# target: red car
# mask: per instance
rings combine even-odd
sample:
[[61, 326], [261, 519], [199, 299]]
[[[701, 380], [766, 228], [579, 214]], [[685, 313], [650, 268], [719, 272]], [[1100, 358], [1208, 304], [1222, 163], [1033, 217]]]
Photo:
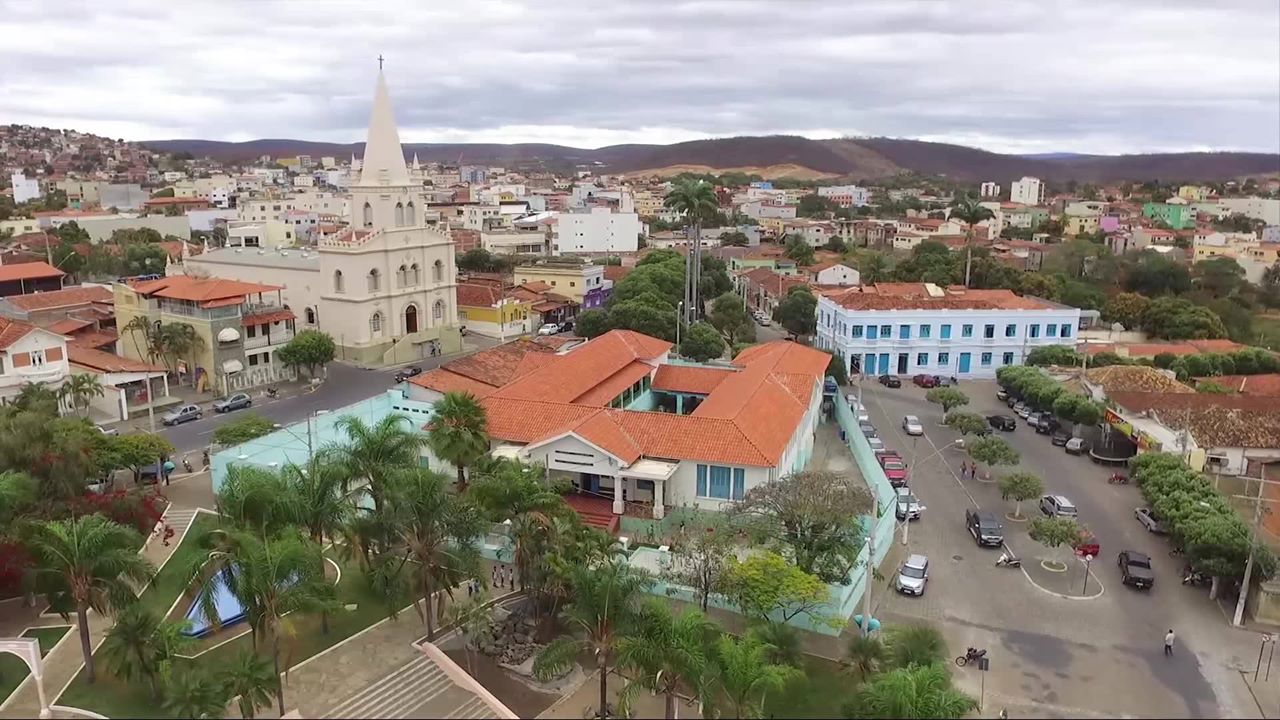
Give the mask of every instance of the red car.
[[898, 456], [881, 457], [880, 462], [887, 478], [893, 487], [900, 487], [906, 485], [908, 481], [908, 476], [907, 467], [904, 461]]
[[932, 388], [938, 386], [938, 379], [935, 375], [918, 374], [912, 377], [913, 384], [922, 388]]

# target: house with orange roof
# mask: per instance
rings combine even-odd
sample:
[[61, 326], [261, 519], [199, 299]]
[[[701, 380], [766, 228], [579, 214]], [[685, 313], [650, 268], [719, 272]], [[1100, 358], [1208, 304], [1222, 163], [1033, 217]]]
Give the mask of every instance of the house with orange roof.
[[671, 343], [631, 331], [615, 330], [576, 346], [555, 348], [525, 339], [480, 352], [408, 380], [407, 399], [418, 402], [434, 402], [445, 392], [462, 390], [478, 397], [486, 412], [493, 455], [542, 464], [553, 474], [568, 479], [579, 492], [578, 504], [604, 509], [603, 523], [638, 507], [660, 520], [671, 506], [718, 510], [756, 486], [803, 468], [812, 453], [829, 355], [795, 343], [779, 341], [753, 346], [725, 365], [696, 365], [670, 360]]
[[43, 261], [0, 265], [0, 297], [9, 297], [57, 290], [61, 289], [65, 273]]
[[96, 421], [105, 422], [124, 421], [140, 413], [144, 413], [154, 394], [156, 407], [172, 403], [166, 368], [158, 363], [132, 359], [72, 341], [66, 345], [71, 374], [87, 374], [96, 376], [105, 393], [101, 397], [89, 398], [88, 415]]
[[457, 286], [457, 300], [460, 320], [469, 332], [488, 337], [502, 338], [518, 336], [532, 331], [532, 324], [538, 317], [532, 310], [534, 303], [543, 301], [540, 295], [534, 300], [524, 293], [518, 293], [503, 287], [503, 283], [460, 282]]
[[999, 367], [1020, 364], [1033, 348], [1049, 345], [1075, 346], [1075, 336], [1081, 320], [1080, 309], [1002, 289], [968, 289], [961, 286], [944, 287], [931, 283], [883, 283], [854, 287], [842, 292], [819, 294], [816, 346], [844, 358], [851, 374], [876, 375], [905, 375], [926, 374], [971, 378], [993, 377]]

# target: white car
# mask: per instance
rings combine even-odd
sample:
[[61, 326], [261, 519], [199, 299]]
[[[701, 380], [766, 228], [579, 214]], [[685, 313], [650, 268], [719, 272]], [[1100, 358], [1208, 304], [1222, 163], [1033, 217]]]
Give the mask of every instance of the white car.
[[855, 414], [858, 421], [861, 422], [869, 422], [869, 415], [866, 409], [858, 403], [856, 395], [852, 394], [846, 395], [846, 399], [851, 409]]
[[914, 554], [909, 556], [900, 568], [895, 583], [896, 588], [899, 592], [919, 596], [923, 594], [927, 580], [929, 562], [926, 556], [918, 554]]
[[923, 427], [917, 416], [911, 415], [904, 416], [902, 426], [905, 433], [910, 436], [922, 436], [924, 433]]
[[546, 323], [537, 330], [537, 335], [542, 336], [546, 336], [555, 335], [560, 332], [560, 326], [556, 323]]

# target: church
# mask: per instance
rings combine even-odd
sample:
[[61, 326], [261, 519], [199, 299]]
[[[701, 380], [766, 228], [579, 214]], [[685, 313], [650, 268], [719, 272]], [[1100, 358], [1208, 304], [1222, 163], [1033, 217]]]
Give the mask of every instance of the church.
[[318, 329], [331, 335], [339, 347], [339, 359], [366, 364], [399, 364], [438, 352], [451, 353], [461, 349], [456, 292], [455, 248], [448, 229], [427, 211], [422, 182], [413, 178], [405, 160], [384, 75], [379, 69], [360, 172], [349, 187], [350, 226], [319, 240], [314, 247], [225, 247], [185, 259], [179, 273], [282, 286], [282, 300], [294, 314], [296, 330]]

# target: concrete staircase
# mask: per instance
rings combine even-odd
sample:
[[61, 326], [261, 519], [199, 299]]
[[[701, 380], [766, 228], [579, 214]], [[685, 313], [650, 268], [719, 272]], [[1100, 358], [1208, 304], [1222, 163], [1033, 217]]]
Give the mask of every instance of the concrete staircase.
[[598, 528], [611, 535], [616, 534], [620, 521], [619, 516], [612, 513], [612, 501], [604, 498], [570, 493], [564, 496], [565, 501], [580, 517], [583, 523], [588, 526]]
[[491, 717], [494, 713], [477, 696], [459, 687], [425, 655], [412, 660], [387, 676], [370, 685], [329, 711], [322, 717], [331, 718], [373, 717], [380, 718], [474, 718]]

